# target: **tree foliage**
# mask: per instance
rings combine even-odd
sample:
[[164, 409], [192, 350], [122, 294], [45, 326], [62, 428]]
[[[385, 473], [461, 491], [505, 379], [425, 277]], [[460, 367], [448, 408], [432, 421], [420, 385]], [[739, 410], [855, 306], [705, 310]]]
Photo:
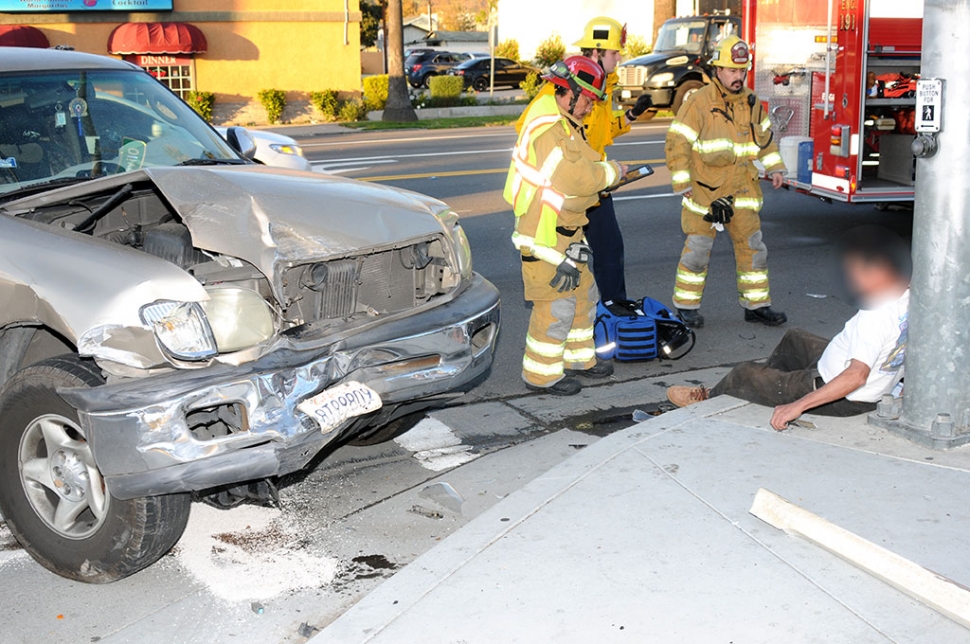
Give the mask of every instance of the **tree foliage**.
[[564, 59], [566, 49], [561, 37], [558, 33], [553, 33], [550, 37], [545, 40], [538, 46], [535, 57], [536, 64], [541, 68], [545, 68], [550, 66], [556, 62]]
[[517, 62], [520, 61], [520, 49], [518, 41], [514, 39], [508, 39], [500, 42], [495, 49], [495, 56], [501, 58], [507, 58]]
[[387, 4], [387, 0], [364, 0], [360, 6], [362, 14], [362, 19], [360, 25], [360, 38], [362, 47], [371, 47], [376, 46], [381, 23], [384, 18], [384, 14]]
[[652, 48], [651, 44], [643, 37], [636, 35], [629, 35], [627, 39], [626, 45], [622, 53], [624, 58], [628, 60], [642, 56], [651, 52]]

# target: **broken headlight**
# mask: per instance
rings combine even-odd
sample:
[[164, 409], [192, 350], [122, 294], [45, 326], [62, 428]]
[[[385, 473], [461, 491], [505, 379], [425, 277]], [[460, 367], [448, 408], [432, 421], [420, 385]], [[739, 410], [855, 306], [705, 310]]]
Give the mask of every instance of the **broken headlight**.
[[206, 316], [219, 351], [224, 353], [237, 351], [255, 346], [274, 336], [276, 331], [273, 314], [265, 299], [254, 291], [242, 288], [215, 288], [207, 290], [211, 299], [200, 304]]
[[472, 277], [473, 269], [472, 252], [466, 235], [460, 224], [456, 223], [452, 232], [458, 263], [458, 269], [461, 276], [466, 279]]
[[140, 311], [142, 321], [153, 330], [159, 344], [174, 358], [189, 361], [200, 361], [215, 356], [218, 352], [216, 342], [204, 312], [199, 303], [163, 301], [145, 306]]

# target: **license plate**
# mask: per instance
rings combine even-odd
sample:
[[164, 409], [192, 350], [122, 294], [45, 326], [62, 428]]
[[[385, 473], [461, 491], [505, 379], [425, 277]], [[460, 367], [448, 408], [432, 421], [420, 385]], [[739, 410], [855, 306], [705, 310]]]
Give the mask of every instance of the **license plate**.
[[348, 420], [376, 411], [382, 407], [383, 403], [378, 393], [366, 385], [355, 382], [347, 382], [330, 388], [299, 404], [298, 409], [317, 421], [323, 433], [332, 431]]
[[624, 99], [628, 99], [632, 98], [632, 91], [630, 90], [622, 90], [621, 93], [621, 98]]

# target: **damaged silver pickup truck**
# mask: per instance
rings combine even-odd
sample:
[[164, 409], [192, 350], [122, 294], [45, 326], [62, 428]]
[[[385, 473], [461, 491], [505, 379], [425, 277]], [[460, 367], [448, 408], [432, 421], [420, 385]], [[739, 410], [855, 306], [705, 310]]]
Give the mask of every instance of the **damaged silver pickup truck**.
[[70, 52], [5, 48], [0, 63], [0, 512], [15, 537], [41, 564], [60, 575], [91, 583], [123, 578], [155, 562], [182, 536], [193, 492], [275, 477], [300, 470], [328, 445], [386, 440], [407, 429], [419, 413], [462, 394], [488, 374], [499, 326], [499, 296], [494, 287], [472, 271], [470, 249], [457, 217], [443, 203], [420, 195], [334, 177], [261, 167], [247, 160], [254, 148], [246, 130], [232, 127], [225, 139], [143, 70], [118, 60]]

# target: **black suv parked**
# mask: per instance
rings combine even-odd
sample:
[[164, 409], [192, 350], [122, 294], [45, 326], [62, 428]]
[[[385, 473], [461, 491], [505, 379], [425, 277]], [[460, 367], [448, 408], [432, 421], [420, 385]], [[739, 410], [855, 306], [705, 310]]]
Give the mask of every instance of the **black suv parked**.
[[405, 62], [405, 69], [410, 84], [416, 88], [428, 88], [432, 77], [445, 74], [450, 69], [457, 65], [472, 59], [471, 54], [439, 51], [414, 52]]

